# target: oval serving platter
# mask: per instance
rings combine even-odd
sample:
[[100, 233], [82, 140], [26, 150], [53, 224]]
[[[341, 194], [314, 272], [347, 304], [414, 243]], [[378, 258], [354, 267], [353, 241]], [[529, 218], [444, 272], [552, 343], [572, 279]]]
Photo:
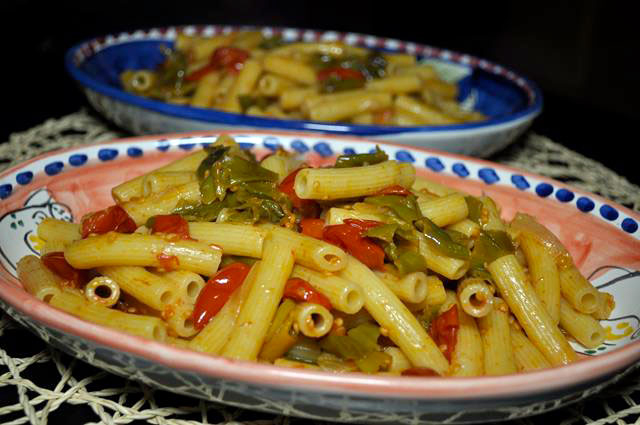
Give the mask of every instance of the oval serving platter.
[[[415, 43], [361, 34], [291, 28], [207, 25], [196, 26], [157, 28], [107, 35], [82, 42], [71, 48], [66, 54], [65, 65], [68, 73], [80, 86], [92, 106], [111, 121], [135, 134], [157, 134], [188, 131], [246, 129], [306, 131], [365, 137], [482, 157], [486, 157], [508, 145], [527, 129], [542, 109], [542, 94], [533, 82], [509, 69], [489, 61], [465, 54]], [[178, 32], [204, 36], [211, 36], [244, 29], [261, 30], [266, 36], [279, 35], [287, 42], [343, 41], [348, 44], [379, 50], [416, 55], [423, 62], [431, 64], [444, 80], [458, 84], [459, 100], [467, 107], [479, 111], [490, 117], [486, 121], [458, 125], [402, 127], [346, 124], [265, 118], [224, 112], [217, 110], [170, 104], [134, 95], [121, 89], [119, 74], [126, 69], [152, 69], [163, 60], [159, 45], [172, 46]]]
[[303, 133], [256, 132], [250, 130], [227, 133], [260, 156], [281, 147], [296, 152], [313, 164], [327, 164], [338, 154], [369, 152], [378, 144], [391, 158], [415, 164], [419, 174], [474, 194], [487, 193], [500, 204], [504, 218], [511, 218], [517, 210], [532, 214], [553, 231], [568, 248], [580, 269], [599, 288], [614, 295], [617, 305], [610, 319], [602, 322], [609, 334], [604, 344], [590, 351], [574, 344], [582, 360], [565, 367], [499, 377], [455, 378], [369, 376], [361, 374], [335, 374], [228, 360], [165, 345], [89, 323], [55, 309], [25, 292], [15, 277], [15, 264], [23, 255], [37, 253], [42, 243], [36, 235], [36, 226], [45, 216], [76, 221], [85, 213], [111, 205], [110, 189], [115, 185], [161, 165], [213, 141], [220, 133], [210, 132], [140, 137], [58, 151], [41, 156], [0, 173], [0, 306], [16, 320], [52, 345], [102, 369], [165, 390], [250, 409], [332, 421], [367, 423], [455, 423], [488, 422], [530, 416], [579, 400], [613, 383], [635, 367], [640, 356], [640, 306], [635, 302], [640, 294], [640, 215], [602, 198], [526, 172], [467, 157], [354, 138]]

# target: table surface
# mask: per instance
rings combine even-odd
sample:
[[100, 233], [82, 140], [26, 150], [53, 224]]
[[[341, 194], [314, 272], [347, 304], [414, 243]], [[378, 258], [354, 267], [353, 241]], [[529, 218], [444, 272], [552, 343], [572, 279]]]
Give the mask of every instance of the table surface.
[[[327, 423], [286, 417], [223, 406], [149, 388], [142, 384], [121, 378], [74, 359], [48, 345], [0, 312], [0, 423], [12, 424], [35, 423], [92, 423], [127, 424], [131, 423], [176, 424], [205, 424], [214, 423], [256, 425], [276, 424]], [[567, 182], [573, 186], [598, 194], [640, 212], [640, 191], [638, 187], [601, 164], [540, 135], [529, 133], [508, 148], [488, 159]], [[57, 119], [52, 119], [26, 131], [12, 134], [9, 141], [0, 144], [0, 171], [43, 152], [60, 148], [129, 136], [86, 109]], [[508, 422], [504, 424], [623, 424], [640, 423], [640, 371], [636, 370], [616, 384], [579, 403], [534, 417]]]

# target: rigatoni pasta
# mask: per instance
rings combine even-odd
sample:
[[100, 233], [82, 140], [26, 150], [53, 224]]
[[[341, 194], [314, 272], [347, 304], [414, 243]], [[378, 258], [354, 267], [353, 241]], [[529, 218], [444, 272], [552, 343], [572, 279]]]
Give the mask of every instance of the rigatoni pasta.
[[[46, 303], [87, 320], [139, 336], [216, 356], [328, 371], [453, 376], [500, 375], [565, 364], [577, 359], [566, 335], [588, 348], [598, 347], [606, 335], [598, 320], [609, 316], [616, 303], [610, 294], [597, 291], [580, 273], [564, 248], [551, 238], [544, 227], [528, 216], [518, 215], [510, 222], [502, 219], [499, 208], [489, 196], [475, 197], [417, 177], [411, 165], [390, 160], [383, 151], [339, 156], [333, 166], [312, 169], [293, 154], [281, 152], [260, 161], [225, 135], [207, 148], [113, 188], [114, 206], [85, 215], [78, 224], [46, 219], [37, 231], [46, 242], [42, 257], [27, 256], [18, 263], [18, 272], [25, 289]], [[298, 86], [272, 67], [273, 85]], [[390, 91], [398, 81], [414, 81], [420, 74], [405, 74], [410, 77], [376, 85]], [[558, 321], [553, 317], [553, 293], [558, 295]], [[397, 69], [414, 66], [397, 58]], [[331, 45], [316, 45], [315, 49], [331, 49]], [[255, 43], [249, 36], [242, 43]]]

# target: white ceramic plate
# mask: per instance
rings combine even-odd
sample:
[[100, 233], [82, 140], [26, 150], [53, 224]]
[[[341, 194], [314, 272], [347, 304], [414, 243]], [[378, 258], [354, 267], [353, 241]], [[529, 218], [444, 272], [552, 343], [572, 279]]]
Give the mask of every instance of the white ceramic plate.
[[[44, 218], [77, 219], [85, 213], [111, 205], [110, 187], [161, 165], [216, 139], [218, 133], [193, 133], [128, 139], [45, 154], [0, 174], [0, 305], [16, 320], [59, 349], [106, 370], [163, 389], [241, 407], [333, 421], [375, 423], [489, 422], [532, 415], [584, 398], [620, 378], [640, 357], [640, 307], [636, 301], [640, 295], [640, 216], [602, 198], [526, 172], [475, 159], [395, 145], [379, 144], [394, 159], [413, 163], [420, 174], [475, 194], [488, 193], [502, 206], [505, 219], [520, 210], [536, 216], [555, 233], [568, 248], [580, 269], [602, 290], [613, 293], [618, 304], [610, 319], [603, 322], [609, 333], [606, 343], [590, 351], [575, 345], [584, 359], [571, 365], [537, 372], [499, 377], [456, 378], [368, 376], [361, 374], [335, 374], [234, 361], [172, 347], [92, 324], [52, 308], [25, 292], [15, 277], [15, 264], [22, 255], [37, 253], [42, 242], [35, 233], [37, 224]], [[258, 153], [283, 147], [306, 156], [309, 161], [320, 163], [344, 152], [369, 152], [376, 142], [336, 136], [243, 131], [230, 133], [245, 147], [255, 149]]]

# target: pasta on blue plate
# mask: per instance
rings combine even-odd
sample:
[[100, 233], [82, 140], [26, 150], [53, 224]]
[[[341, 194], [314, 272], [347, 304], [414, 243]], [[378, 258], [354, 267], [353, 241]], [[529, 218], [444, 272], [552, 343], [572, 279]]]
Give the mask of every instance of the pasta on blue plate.
[[155, 69], [128, 69], [121, 73], [120, 80], [124, 89], [135, 94], [171, 103], [264, 117], [371, 125], [417, 126], [458, 124], [486, 119], [484, 115], [464, 107], [458, 100], [458, 88], [456, 84], [443, 80], [430, 65], [418, 63], [417, 58], [409, 54], [383, 53], [338, 42], [306, 42], [284, 43], [280, 37], [265, 37], [261, 31], [237, 31], [212, 37], [203, 37], [178, 34], [174, 49], [164, 48], [165, 60]]

